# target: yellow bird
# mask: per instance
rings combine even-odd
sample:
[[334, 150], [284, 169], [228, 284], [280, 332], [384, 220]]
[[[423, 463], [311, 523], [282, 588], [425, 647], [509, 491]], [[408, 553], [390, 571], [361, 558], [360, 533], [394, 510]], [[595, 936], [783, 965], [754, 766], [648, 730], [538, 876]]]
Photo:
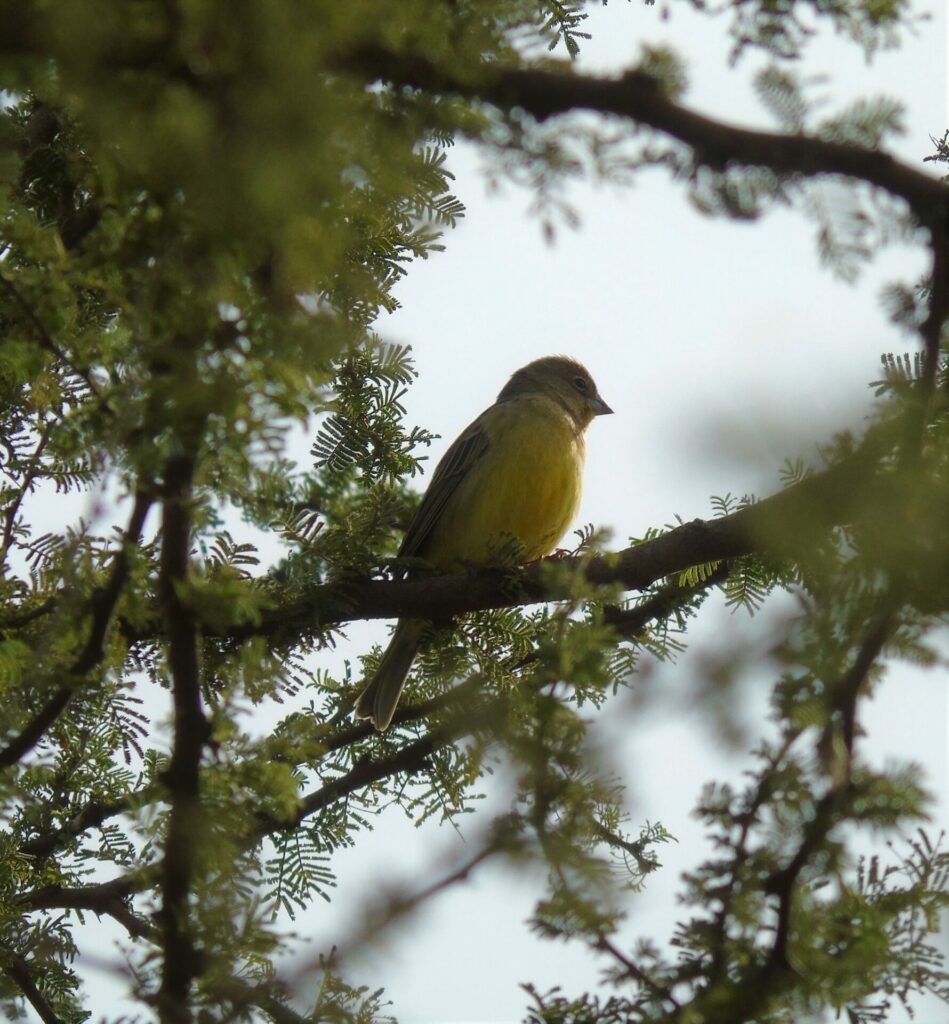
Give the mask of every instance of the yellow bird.
[[[398, 556], [421, 557], [442, 573], [465, 571], [473, 567], [518, 565], [538, 558], [552, 551], [575, 516], [580, 501], [585, 453], [584, 432], [595, 416], [612, 413], [586, 369], [579, 362], [561, 355], [538, 359], [515, 371], [493, 404], [464, 430], [440, 461], [402, 543]], [[400, 620], [375, 675], [356, 700], [355, 717], [370, 720], [379, 732], [388, 728], [426, 624], [417, 618]]]

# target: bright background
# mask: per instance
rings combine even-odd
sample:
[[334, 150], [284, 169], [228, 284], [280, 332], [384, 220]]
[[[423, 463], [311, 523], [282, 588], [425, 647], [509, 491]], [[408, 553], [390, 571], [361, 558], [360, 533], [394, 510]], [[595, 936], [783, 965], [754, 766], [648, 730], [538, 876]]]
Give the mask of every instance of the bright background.
[[[412, 268], [397, 292], [403, 308], [377, 325], [384, 338], [412, 343], [420, 376], [406, 398], [409, 418], [443, 435], [430, 452], [433, 466], [456, 433], [490, 403], [512, 370], [537, 356], [563, 352], [584, 360], [616, 414], [591, 426], [585, 496], [579, 520], [611, 528], [617, 548], [649, 527], [711, 514], [710, 495], [773, 492], [785, 456], [813, 457], [815, 446], [843, 427], [859, 428], [873, 401], [866, 382], [879, 377], [879, 353], [912, 351], [915, 345], [889, 325], [877, 297], [884, 282], [916, 282], [928, 268], [922, 247], [891, 246], [851, 286], [818, 265], [815, 225], [796, 210], [779, 210], [750, 225], [702, 217], [662, 170], [645, 172], [629, 190], [575, 184], [568, 194], [582, 221], [578, 230], [563, 229], [551, 246], [527, 211], [532, 196], [511, 187], [487, 196], [481, 154], [471, 145], [458, 145], [449, 159], [468, 218], [445, 239], [448, 251]], [[705, 782], [739, 778], [765, 725], [765, 701], [775, 674], [760, 668], [772, 631], [711, 601], [690, 636], [692, 647], [676, 666], [643, 674], [636, 698], [614, 698], [595, 726], [602, 747], [627, 782], [630, 827], [659, 819], [679, 840], [659, 850], [665, 868], [651, 876], [645, 893], [629, 900], [624, 945], [644, 936], [667, 942], [678, 914], [679, 875], [707, 855], [701, 828], [689, 815]], [[521, 981], [574, 994], [597, 987], [600, 965], [585, 949], [537, 940], [524, 925], [543, 886], [538, 878], [489, 865], [345, 964], [348, 978], [384, 987], [402, 1024], [448, 1021], [517, 1022], [528, 1004]], [[319, 904], [288, 927], [307, 946], [288, 971], [302, 979], [319, 953], [355, 934], [375, 898], [389, 891], [417, 891], [477, 851], [477, 836], [503, 795], [494, 787], [480, 812], [462, 822], [467, 837], [434, 822], [418, 830], [394, 808], [336, 860], [340, 884], [330, 905]], [[636, 61], [641, 43], [669, 45], [685, 57], [691, 84], [684, 102], [710, 115], [754, 127], [772, 127], [749, 86], [760, 59], [751, 56], [729, 71], [723, 24], [675, 6], [666, 21], [661, 7], [636, 2], [594, 10], [579, 67], [598, 74], [618, 71]], [[939, 0], [929, 0], [930, 19], [898, 49], [865, 63], [857, 50], [832, 37], [815, 42], [797, 71], [828, 76], [826, 90], [840, 106], [849, 98], [884, 93], [905, 101], [907, 131], [895, 151], [918, 167], [946, 125], [946, 12]], [[910, 759], [922, 763], [937, 798], [936, 829], [949, 810], [947, 678], [895, 665], [864, 714], [862, 748], [875, 763]], [[116, 978], [115, 928], [91, 919], [80, 941], [87, 958], [78, 965], [99, 1013], [134, 1012]], [[707, 700], [710, 674], [743, 650], [758, 669], [742, 673], [734, 705]], [[336, 669], [387, 636], [386, 625], [355, 625], [327, 667]], [[945, 1024], [946, 1007], [922, 1004], [918, 1024]], [[776, 627], [793, 605], [780, 599], [769, 614]], [[61, 526], [64, 504], [36, 510]], [[296, 455], [305, 465], [310, 438], [300, 438]]]

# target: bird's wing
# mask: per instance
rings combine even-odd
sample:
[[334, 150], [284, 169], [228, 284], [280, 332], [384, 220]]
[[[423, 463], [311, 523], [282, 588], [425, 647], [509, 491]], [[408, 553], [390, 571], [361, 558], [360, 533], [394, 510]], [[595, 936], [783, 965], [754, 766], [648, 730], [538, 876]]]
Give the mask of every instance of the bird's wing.
[[426, 544], [432, 532], [459, 485], [471, 470], [484, 456], [491, 444], [483, 422], [486, 414], [491, 410], [487, 410], [462, 432], [449, 448], [437, 466], [423, 499], [410, 524], [398, 554], [402, 556], [424, 556]]

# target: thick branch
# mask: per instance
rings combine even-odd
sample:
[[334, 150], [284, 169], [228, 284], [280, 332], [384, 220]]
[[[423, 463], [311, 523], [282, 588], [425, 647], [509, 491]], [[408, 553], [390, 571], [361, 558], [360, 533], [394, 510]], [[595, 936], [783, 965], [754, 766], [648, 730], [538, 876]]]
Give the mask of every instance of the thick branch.
[[235, 627], [226, 634], [234, 640], [253, 635], [278, 636], [282, 633], [362, 619], [413, 617], [440, 620], [467, 612], [563, 599], [563, 589], [551, 583], [550, 569], [570, 570], [595, 585], [620, 584], [624, 589], [643, 590], [659, 579], [700, 564], [756, 553], [806, 557], [816, 539], [834, 525], [849, 523], [868, 498], [873, 482], [867, 460], [855, 457], [758, 503], [718, 519], [706, 521], [696, 519], [651, 540], [616, 553], [590, 558], [585, 556], [537, 562], [515, 572], [496, 572], [396, 581], [348, 580], [316, 587], [307, 598], [266, 612], [258, 623]]
[[4, 515], [4, 524], [2, 542], [0, 546], [0, 562], [5, 561], [8, 553], [14, 541], [17, 515], [26, 496], [30, 491], [40, 471], [40, 460], [51, 435], [52, 422], [45, 425], [31, 458], [29, 468], [25, 473], [21, 482]]
[[68, 674], [74, 682], [57, 689], [42, 708], [19, 734], [0, 753], [0, 769], [15, 764], [36, 745], [64, 710], [81, 682], [102, 660], [105, 654], [105, 642], [115, 608], [128, 577], [130, 548], [139, 541], [152, 498], [140, 492], [136, 497], [134, 506], [121, 548], [116, 554], [111, 574], [105, 584], [94, 592], [88, 605], [92, 618], [90, 632], [85, 645], [70, 668]]
[[941, 226], [949, 198], [949, 189], [939, 181], [881, 152], [811, 136], [752, 131], [712, 120], [666, 98], [653, 79], [633, 71], [615, 79], [575, 74], [567, 65], [563, 71], [493, 67], [480, 68], [477, 77], [456, 73], [454, 68], [438, 67], [423, 57], [403, 57], [376, 46], [339, 58], [339, 65], [370, 78], [384, 79], [396, 85], [454, 94], [509, 110], [522, 109], [540, 121], [579, 109], [617, 115], [662, 131], [692, 148], [697, 162], [720, 170], [730, 164], [767, 167], [780, 174], [839, 174], [862, 180], [905, 199], [921, 222], [932, 228]]
[[186, 584], [191, 539], [193, 458], [181, 456], [170, 459], [166, 470], [166, 497], [164, 502], [159, 587], [167, 638], [174, 711], [174, 734], [172, 756], [165, 777], [171, 806], [161, 879], [162, 907], [159, 915], [163, 955], [162, 981], [158, 995], [159, 1016], [163, 1024], [188, 1024], [192, 1018], [188, 1003], [191, 984], [200, 972], [199, 958], [190, 935], [188, 902], [194, 874], [197, 841], [200, 831], [199, 765], [204, 744], [208, 737], [208, 726], [201, 705], [197, 630], [191, 613], [182, 600], [180, 589]]
[[[940, 357], [942, 332], [949, 313], [949, 222], [939, 231], [934, 231], [931, 245], [932, 257], [931, 286], [927, 316], [920, 328], [920, 334], [924, 345], [925, 357], [923, 381], [924, 402], [927, 407], [931, 401], [935, 386]], [[923, 409], [924, 423], [927, 409]]]

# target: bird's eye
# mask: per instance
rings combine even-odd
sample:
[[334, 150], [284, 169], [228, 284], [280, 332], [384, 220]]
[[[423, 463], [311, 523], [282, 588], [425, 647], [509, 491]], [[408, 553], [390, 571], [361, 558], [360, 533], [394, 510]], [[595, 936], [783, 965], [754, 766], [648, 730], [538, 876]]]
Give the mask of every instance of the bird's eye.
[[581, 392], [587, 392], [587, 381], [582, 377], [578, 376], [573, 379], [573, 383], [577, 390]]

